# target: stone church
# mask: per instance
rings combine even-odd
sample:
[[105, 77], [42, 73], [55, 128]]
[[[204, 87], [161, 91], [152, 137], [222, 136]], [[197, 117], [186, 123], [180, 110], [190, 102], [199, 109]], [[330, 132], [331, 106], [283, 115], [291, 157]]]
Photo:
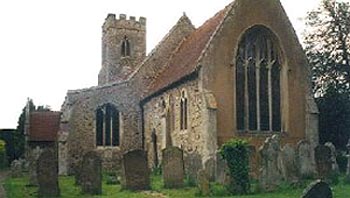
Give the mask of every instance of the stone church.
[[[295, 146], [299, 140], [307, 140], [313, 145], [318, 144], [318, 111], [311, 94], [309, 73], [307, 60], [293, 28], [279, 0], [235, 0], [220, 11], [198, 28], [194, 27], [185, 13], [151, 52], [146, 56], [146, 19], [142, 17], [138, 19], [121, 14], [118, 18], [113, 14], [108, 15], [102, 27], [102, 66], [98, 76], [98, 85], [90, 88], [69, 91], [62, 106], [62, 114], [59, 135], [59, 166], [61, 174], [71, 174], [75, 172], [84, 154], [91, 150], [97, 150], [103, 158], [103, 165], [105, 169], [119, 168], [122, 153], [134, 149], [143, 149], [147, 151], [149, 168], [153, 168], [161, 164], [161, 150], [168, 146], [176, 146], [183, 149], [186, 169], [195, 171], [201, 168], [215, 169], [218, 148], [230, 138], [243, 138], [250, 142], [253, 151], [257, 151], [267, 137], [279, 133], [283, 145], [289, 143]], [[256, 167], [259, 160], [255, 159], [252, 163]]]

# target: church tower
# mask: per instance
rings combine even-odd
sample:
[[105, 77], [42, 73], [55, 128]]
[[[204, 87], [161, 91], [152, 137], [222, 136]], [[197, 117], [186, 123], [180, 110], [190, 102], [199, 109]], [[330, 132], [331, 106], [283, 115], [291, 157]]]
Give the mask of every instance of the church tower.
[[125, 80], [135, 69], [137, 65], [143, 61], [146, 55], [146, 18], [140, 17], [138, 21], [134, 16], [130, 16], [128, 20], [125, 14], [121, 14], [117, 20], [115, 14], [108, 14], [102, 27], [102, 67], [99, 73], [98, 80], [98, 85], [102, 85], [117, 81]]

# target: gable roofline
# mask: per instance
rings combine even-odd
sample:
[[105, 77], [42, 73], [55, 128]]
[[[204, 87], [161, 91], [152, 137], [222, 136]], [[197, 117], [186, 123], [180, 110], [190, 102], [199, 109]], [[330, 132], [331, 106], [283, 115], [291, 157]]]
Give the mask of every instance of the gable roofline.
[[[206, 21], [189, 36], [185, 39], [181, 43], [171, 56], [168, 62], [164, 72], [160, 72], [156, 79], [149, 86], [148, 92], [142, 99], [143, 102], [147, 98], [151, 98], [151, 96], [158, 95], [161, 90], [166, 91], [167, 87], [171, 86], [178, 81], [183, 81], [182, 79], [187, 76], [194, 72], [198, 71], [200, 68], [200, 62], [204, 56], [208, 49], [213, 39], [217, 34], [221, 28], [228, 15], [231, 11], [236, 1], [234, 1], [229, 4], [223, 9], [218, 12], [212, 17]], [[179, 67], [179, 65], [170, 65], [177, 61], [175, 60], [180, 58], [178, 52], [180, 52], [181, 48], [189, 48], [188, 46], [192, 44], [196, 45], [196, 42], [201, 42], [198, 40], [198, 36], [203, 36], [207, 31], [211, 31], [208, 38], [204, 43], [203, 48], [199, 50], [196, 56], [194, 61], [187, 66], [191, 69], [188, 71], [180, 71], [180, 75], [176, 79], [165, 82], [162, 86], [162, 79], [158, 79], [158, 77], [165, 78], [166, 74], [166, 70], [172, 67]], [[216, 26], [211, 30], [210, 29], [213, 24]], [[217, 18], [220, 21], [216, 22]]]

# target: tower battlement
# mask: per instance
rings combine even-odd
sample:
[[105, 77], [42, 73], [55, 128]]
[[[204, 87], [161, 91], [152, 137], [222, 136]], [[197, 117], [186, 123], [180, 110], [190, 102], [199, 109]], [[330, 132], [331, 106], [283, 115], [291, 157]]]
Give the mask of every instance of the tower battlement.
[[130, 29], [145, 30], [146, 28], [146, 18], [144, 17], [139, 17], [139, 19], [137, 21], [135, 16], [129, 16], [129, 18], [128, 19], [126, 14], [120, 14], [118, 19], [116, 16], [117, 15], [109, 13], [111, 14], [108, 14], [103, 25], [103, 30], [105, 31], [109, 29], [110, 28], [121, 28]]

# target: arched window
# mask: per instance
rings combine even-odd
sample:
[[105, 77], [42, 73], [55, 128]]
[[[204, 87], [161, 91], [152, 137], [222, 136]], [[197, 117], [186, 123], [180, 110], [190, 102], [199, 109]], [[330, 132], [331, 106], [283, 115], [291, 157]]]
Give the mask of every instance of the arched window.
[[236, 115], [237, 129], [243, 131], [281, 131], [281, 112], [280, 101], [281, 97], [280, 88], [280, 72], [281, 64], [280, 60], [279, 47], [273, 33], [263, 26], [257, 26], [248, 30], [241, 39], [238, 49], [236, 59]]
[[187, 123], [188, 115], [188, 101], [186, 92], [184, 90], [181, 92], [180, 107], [180, 130], [184, 130], [188, 128], [188, 121]]
[[119, 134], [120, 134], [119, 112], [118, 111], [112, 104], [105, 104], [97, 109], [96, 112], [96, 145], [99, 146], [119, 146], [120, 142]]
[[121, 49], [121, 53], [122, 57], [130, 56], [131, 52], [130, 45], [130, 43], [127, 37], [128, 36], [124, 36], [124, 38], [122, 42]]

